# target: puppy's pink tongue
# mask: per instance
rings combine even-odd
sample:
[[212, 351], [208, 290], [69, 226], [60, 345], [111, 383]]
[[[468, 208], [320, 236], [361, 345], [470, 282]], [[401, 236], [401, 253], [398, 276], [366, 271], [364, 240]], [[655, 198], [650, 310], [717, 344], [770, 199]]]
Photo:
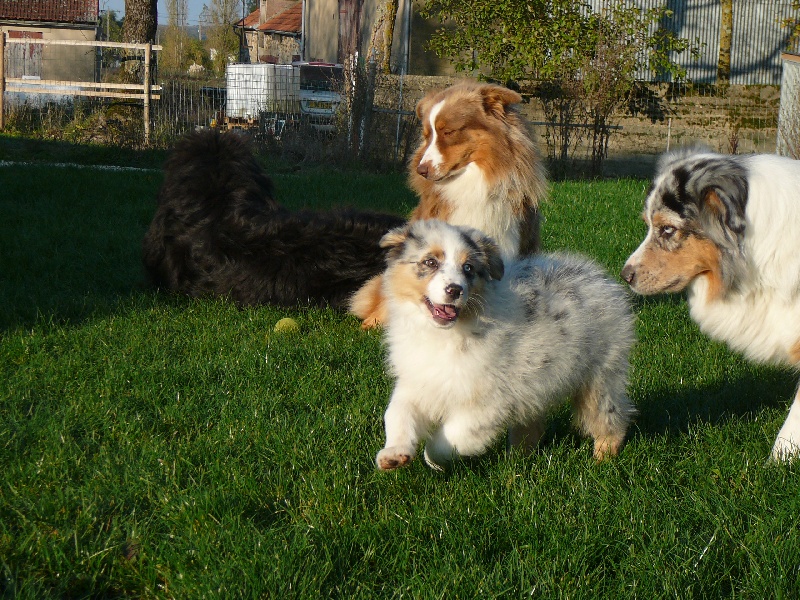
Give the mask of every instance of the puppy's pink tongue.
[[454, 307], [450, 305], [442, 305], [441, 307], [437, 307], [437, 312], [442, 318], [453, 319], [457, 317], [457, 313]]
[[450, 305], [434, 305], [434, 316], [435, 316], [444, 320], [454, 320], [457, 316], [457, 312], [454, 306]]

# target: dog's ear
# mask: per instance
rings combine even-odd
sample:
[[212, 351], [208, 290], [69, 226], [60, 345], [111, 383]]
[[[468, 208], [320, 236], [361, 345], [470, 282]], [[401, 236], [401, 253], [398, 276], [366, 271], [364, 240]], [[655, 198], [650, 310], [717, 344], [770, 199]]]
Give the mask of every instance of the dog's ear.
[[704, 189], [701, 193], [699, 216], [702, 229], [722, 252], [721, 266], [723, 285], [727, 289], [735, 285], [745, 267], [744, 254], [744, 243], [746, 222], [744, 213], [747, 193], [746, 181], [743, 187], [714, 186]]
[[685, 193], [695, 206], [701, 226], [719, 245], [732, 246], [729, 250], [741, 252], [746, 222], [745, 213], [748, 200], [749, 188], [746, 169], [733, 157], [720, 157], [700, 155], [689, 167], [678, 167], [674, 169], [675, 177], [678, 187], [677, 194], [679, 198]]
[[476, 244], [484, 256], [490, 277], [495, 280], [501, 280], [504, 274], [504, 265], [499, 248], [494, 239], [475, 229], [469, 229], [469, 236]]
[[505, 119], [508, 106], [522, 102], [522, 97], [519, 93], [504, 87], [497, 85], [485, 85], [481, 87], [480, 92], [483, 99], [483, 104], [485, 112], [501, 120]]
[[699, 217], [703, 228], [719, 246], [723, 248], [732, 256], [741, 256], [744, 250], [744, 241], [746, 224], [745, 211], [748, 198], [748, 181], [737, 173], [730, 172], [718, 177], [714, 181], [712, 185], [708, 185], [699, 192]]
[[701, 192], [701, 203], [700, 212], [701, 218], [708, 229], [713, 230], [721, 227], [730, 232], [736, 239], [738, 245], [743, 239], [746, 225], [745, 210], [747, 191], [746, 183], [744, 186], [708, 187]]
[[487, 261], [489, 268], [490, 276], [495, 280], [501, 280], [504, 275], [504, 264], [500, 253], [499, 248], [491, 238], [485, 237], [484, 239], [487, 243], [483, 246], [483, 250], [487, 257]]
[[380, 240], [380, 247], [388, 250], [387, 255], [387, 262], [396, 259], [402, 252], [409, 235], [410, 223], [388, 231]]
[[430, 108], [431, 102], [433, 96], [430, 93], [418, 101], [415, 108], [417, 117], [421, 122], [424, 117], [425, 112]]

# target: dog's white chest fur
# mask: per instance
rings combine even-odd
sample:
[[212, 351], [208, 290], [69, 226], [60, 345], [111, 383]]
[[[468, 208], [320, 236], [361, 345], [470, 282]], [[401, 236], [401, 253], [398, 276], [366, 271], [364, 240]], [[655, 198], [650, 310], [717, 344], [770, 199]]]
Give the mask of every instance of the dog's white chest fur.
[[705, 334], [714, 339], [726, 342], [735, 350], [740, 351], [752, 360], [763, 363], [780, 364], [792, 363], [790, 353], [800, 338], [800, 303], [797, 298], [788, 299], [776, 290], [762, 289], [730, 293], [727, 297], [710, 302], [706, 301], [706, 282], [702, 279], [693, 283], [688, 296], [691, 315]]
[[511, 260], [519, 255], [520, 241], [519, 218], [514, 214], [512, 205], [506, 200], [493, 197], [491, 187], [477, 164], [469, 163], [459, 175], [437, 185], [443, 196], [452, 207], [452, 212], [448, 220], [451, 224], [471, 227], [481, 230], [496, 241], [504, 260]]
[[493, 356], [499, 349], [478, 332], [473, 335], [459, 331], [445, 331], [433, 328], [425, 315], [421, 313], [410, 318], [399, 317], [389, 332], [389, 363], [394, 376], [420, 382], [425, 391], [419, 398], [425, 410], [439, 421], [449, 413], [449, 407], [467, 404], [486, 395], [485, 384], [493, 379], [487, 376], [487, 365], [491, 365]]

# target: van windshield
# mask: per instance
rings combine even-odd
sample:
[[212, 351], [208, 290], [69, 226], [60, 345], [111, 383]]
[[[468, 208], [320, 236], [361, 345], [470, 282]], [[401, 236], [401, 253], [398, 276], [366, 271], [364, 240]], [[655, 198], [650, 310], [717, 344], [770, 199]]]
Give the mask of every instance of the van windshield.
[[314, 91], [340, 91], [343, 80], [343, 69], [339, 66], [302, 65], [300, 68], [300, 89]]

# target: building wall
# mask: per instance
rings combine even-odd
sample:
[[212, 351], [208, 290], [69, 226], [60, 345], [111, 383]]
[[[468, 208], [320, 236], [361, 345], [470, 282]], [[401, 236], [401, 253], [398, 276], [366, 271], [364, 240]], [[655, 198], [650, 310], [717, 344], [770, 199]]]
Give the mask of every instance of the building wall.
[[[410, 73], [430, 75], [449, 75], [454, 72], [448, 60], [440, 59], [432, 52], [425, 49], [425, 44], [438, 24], [420, 17], [418, 12], [424, 0], [400, 0], [395, 22], [390, 64], [392, 72], [400, 72], [405, 66]], [[336, 62], [338, 57], [340, 0], [306, 0], [305, 28], [306, 34], [305, 60], [317, 60], [327, 62]], [[380, 43], [380, 35], [375, 39], [376, 28], [380, 13], [378, 0], [364, 0], [361, 17], [360, 46], [361, 59], [366, 59], [371, 42], [376, 39]], [[413, 3], [412, 20], [410, 30], [410, 43], [406, 38], [409, 32], [407, 25], [408, 1]], [[410, 60], [406, 63], [406, 58], [410, 53]]]
[[449, 60], [439, 58], [436, 54], [425, 47], [431, 36], [441, 25], [438, 21], [422, 18], [419, 13], [424, 0], [401, 0], [395, 32], [392, 55], [392, 70], [397, 73], [401, 72], [405, 58], [404, 39], [406, 35], [407, 2], [411, 1], [412, 12], [409, 43], [407, 73], [418, 75], [431, 75], [446, 76], [453, 75], [455, 72]]
[[[8, 71], [6, 76], [13, 77], [12, 73], [49, 80], [72, 81], [94, 81], [97, 49], [92, 46], [51, 46], [32, 43], [23, 45], [13, 44], [6, 45]], [[46, 40], [59, 40], [92, 41], [96, 39], [96, 28], [41, 27], [4, 23], [0, 23], [0, 31], [7, 32], [7, 37], [28, 37]]]
[[[781, 78], [781, 52], [786, 51], [789, 40], [788, 31], [780, 25], [783, 20], [796, 14], [790, 0], [733, 0], [730, 83], [746, 85], [778, 85]], [[721, 10], [720, 1], [694, 0], [635, 0], [635, 4], [643, 10], [666, 6], [673, 11], [673, 16], [657, 26], [663, 26], [680, 37], [699, 43], [699, 55], [696, 59], [687, 52], [672, 56], [673, 60], [686, 69], [688, 79], [695, 83], [716, 83], [720, 42]], [[616, 0], [589, 0], [593, 10], [599, 11], [612, 3]], [[636, 76], [643, 80], [652, 80], [651, 72], [641, 71]]]
[[256, 31], [246, 31], [246, 37], [247, 51], [248, 55], [244, 57], [244, 62], [256, 63], [261, 62], [273, 62], [279, 64], [288, 64], [300, 58], [301, 50], [300, 39], [287, 35], [281, 35]]
[[800, 160], [800, 54], [785, 54], [782, 56], [783, 66], [777, 140], [777, 153]]
[[305, 31], [306, 35], [305, 50], [305, 60], [313, 61], [336, 62], [338, 47], [338, 33], [339, 25], [338, 0], [306, 0], [305, 9]]
[[288, 64], [300, 58], [300, 39], [289, 36], [273, 34], [264, 34], [260, 36], [259, 61], [264, 61], [266, 57], [274, 57], [278, 64]]

